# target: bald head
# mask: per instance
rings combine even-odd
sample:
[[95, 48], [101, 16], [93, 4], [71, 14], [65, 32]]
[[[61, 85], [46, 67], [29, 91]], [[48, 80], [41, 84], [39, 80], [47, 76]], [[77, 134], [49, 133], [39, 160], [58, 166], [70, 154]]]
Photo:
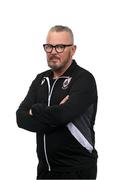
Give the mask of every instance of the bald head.
[[[69, 39], [69, 43], [74, 44], [74, 38], [73, 33], [71, 29], [69, 27], [60, 25], [55, 25], [57, 26], [53, 26], [52, 29], [51, 27], [48, 33], [48, 35], [52, 32], [54, 32], [58, 33], [58, 32], [63, 34], [66, 34], [68, 39]], [[48, 36], [46, 37], [48, 38]], [[64, 33], [62, 33], [62, 32], [63, 32]], [[67, 33], [65, 33], [65, 32], [66, 32]]]

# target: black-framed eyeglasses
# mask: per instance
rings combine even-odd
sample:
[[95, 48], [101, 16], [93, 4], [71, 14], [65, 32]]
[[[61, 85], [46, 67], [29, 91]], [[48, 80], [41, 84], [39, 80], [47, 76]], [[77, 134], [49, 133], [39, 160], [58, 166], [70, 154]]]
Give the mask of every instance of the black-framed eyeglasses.
[[43, 44], [44, 49], [47, 53], [51, 53], [54, 47], [57, 53], [62, 53], [66, 47], [72, 46], [74, 44], [59, 44], [55, 45], [49, 44]]

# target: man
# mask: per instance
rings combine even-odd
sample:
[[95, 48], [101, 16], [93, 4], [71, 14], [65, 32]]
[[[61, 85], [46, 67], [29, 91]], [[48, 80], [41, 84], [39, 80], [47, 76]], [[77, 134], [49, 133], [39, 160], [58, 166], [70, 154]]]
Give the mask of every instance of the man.
[[37, 133], [37, 153], [39, 161], [37, 172], [37, 179], [96, 179], [97, 169], [97, 153], [94, 146], [95, 144], [95, 140], [93, 127], [94, 125], [97, 106], [97, 93], [95, 80], [92, 74], [86, 70], [77, 65], [74, 59], [73, 61], [73, 56], [76, 50], [76, 46], [74, 44], [74, 38], [71, 29], [65, 26], [54, 26], [49, 31], [47, 37], [46, 42], [43, 46], [46, 53], [49, 70], [37, 75], [30, 88], [27, 95], [21, 104], [17, 111], [17, 123], [19, 127]]

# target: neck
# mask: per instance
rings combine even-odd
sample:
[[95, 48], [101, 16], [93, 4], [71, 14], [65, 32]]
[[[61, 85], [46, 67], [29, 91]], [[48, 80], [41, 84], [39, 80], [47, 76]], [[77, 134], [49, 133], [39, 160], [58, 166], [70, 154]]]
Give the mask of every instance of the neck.
[[64, 72], [58, 72], [54, 71], [53, 74], [53, 79], [56, 79], [60, 77], [63, 73]]

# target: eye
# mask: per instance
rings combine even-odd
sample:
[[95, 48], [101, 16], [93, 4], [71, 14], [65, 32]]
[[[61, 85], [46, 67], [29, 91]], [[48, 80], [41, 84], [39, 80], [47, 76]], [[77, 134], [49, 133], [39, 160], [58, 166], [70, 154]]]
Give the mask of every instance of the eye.
[[55, 48], [60, 49], [64, 49], [64, 45], [60, 44], [55, 46], [57, 47]]
[[46, 44], [45, 47], [47, 49], [52, 48], [52, 45], [48, 44]]

